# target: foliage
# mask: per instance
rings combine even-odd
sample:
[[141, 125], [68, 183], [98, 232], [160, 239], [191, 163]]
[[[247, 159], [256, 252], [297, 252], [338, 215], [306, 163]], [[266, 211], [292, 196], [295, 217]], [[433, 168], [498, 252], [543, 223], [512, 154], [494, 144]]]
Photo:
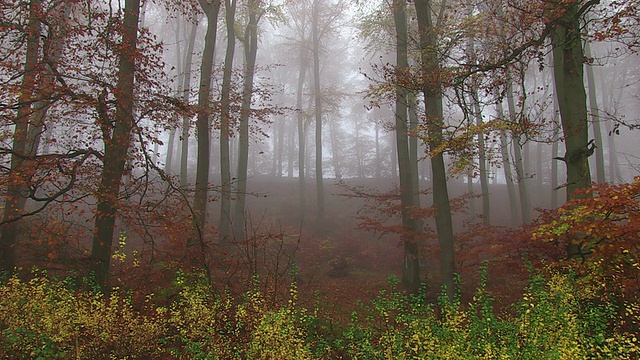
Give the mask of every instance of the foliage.
[[[486, 291], [486, 275], [480, 285], [473, 299], [466, 308], [457, 300], [450, 304], [443, 295], [436, 306], [426, 304], [424, 296], [407, 296], [392, 288], [391, 292], [384, 291], [368, 306], [363, 306], [361, 313], [353, 313], [352, 322], [344, 334], [345, 341], [349, 356], [353, 358], [382, 359], [540, 359], [616, 358], [632, 358], [639, 354], [640, 348], [636, 334], [617, 330], [611, 326], [615, 319], [610, 316], [616, 311], [614, 303], [591, 303], [588, 294], [576, 285], [572, 275], [556, 273], [548, 278], [540, 274], [533, 275], [521, 301], [513, 305], [513, 314], [507, 313], [501, 316], [494, 313], [492, 296]], [[625, 310], [637, 315], [637, 306], [627, 306]]]
[[320, 359], [337, 358], [372, 359], [571, 359], [604, 358], [631, 359], [640, 355], [640, 346], [636, 332], [625, 330], [620, 315], [640, 320], [640, 307], [637, 302], [622, 304], [602, 301], [590, 290], [581, 286], [575, 273], [552, 270], [546, 273], [534, 270], [522, 297], [507, 312], [499, 313], [494, 309], [494, 299], [487, 289], [487, 266], [482, 269], [480, 283], [472, 300], [466, 305], [458, 295], [451, 303], [443, 293], [435, 303], [429, 303], [424, 285], [417, 294], [406, 295], [398, 286], [399, 280], [393, 276], [389, 278], [390, 287], [382, 290], [368, 303], [359, 302], [358, 309], [351, 314], [351, 321], [329, 331], [319, 310], [310, 311], [299, 304], [296, 285], [291, 286], [289, 303], [281, 307], [269, 308], [260, 291], [248, 290], [240, 297], [215, 293], [202, 274], [179, 272], [173, 284], [181, 289], [177, 298], [168, 306], [154, 305], [153, 296], [148, 296], [141, 306], [134, 306], [127, 294], [115, 291], [108, 297], [86, 290], [76, 291], [72, 280], [48, 279], [45, 274], [34, 272], [31, 280], [8, 279], [0, 287], [0, 356], [9, 359], [123, 358], [254, 359]]
[[617, 293], [624, 299], [637, 299], [640, 282], [640, 249], [637, 238], [640, 234], [640, 177], [636, 177], [632, 183], [618, 185], [604, 184], [594, 184], [592, 188], [583, 191], [582, 195], [570, 201], [555, 211], [546, 215], [532, 235], [534, 240], [555, 243], [561, 247], [577, 249], [577, 256], [579, 260], [571, 264], [584, 278], [590, 287], [603, 293]]
[[146, 316], [133, 309], [130, 299], [117, 291], [106, 298], [100, 294], [87, 291], [75, 292], [73, 281], [69, 278], [63, 281], [54, 279], [49, 280], [43, 274], [33, 273], [34, 277], [28, 281], [22, 281], [14, 276], [0, 286], [0, 330], [0, 354], [1, 358], [16, 359], [32, 358], [36, 359], [99, 358], [137, 358], [156, 353], [159, 348], [159, 342], [165, 331], [164, 325], [161, 319], [151, 316]]

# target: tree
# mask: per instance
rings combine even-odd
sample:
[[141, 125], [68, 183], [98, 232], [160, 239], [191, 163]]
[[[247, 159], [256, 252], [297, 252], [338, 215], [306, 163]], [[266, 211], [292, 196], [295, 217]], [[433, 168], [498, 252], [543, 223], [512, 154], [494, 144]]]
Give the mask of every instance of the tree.
[[311, 28], [312, 38], [312, 53], [314, 81], [314, 101], [315, 105], [314, 109], [315, 125], [315, 165], [317, 213], [316, 220], [316, 225], [318, 229], [322, 229], [324, 225], [324, 196], [323, 173], [322, 120], [323, 115], [322, 110], [322, 101], [320, 71], [320, 41], [321, 37], [320, 30], [320, 9], [322, 0], [314, 0], [312, 8], [312, 24]]
[[[403, 241], [404, 255], [403, 280], [412, 291], [417, 291], [420, 284], [419, 267], [419, 256], [417, 238], [419, 230], [416, 220], [412, 213], [414, 206], [414, 178], [409, 150], [408, 133], [408, 91], [401, 82], [396, 85], [395, 114], [396, 140], [400, 182], [400, 192], [402, 212], [402, 221], [405, 232]], [[396, 74], [406, 73], [408, 69], [406, 5], [403, 0], [393, 2], [393, 14], [396, 31]]]
[[92, 248], [90, 271], [94, 274], [96, 283], [106, 290], [108, 283], [108, 277], [110, 265], [114, 227], [117, 210], [117, 200], [124, 171], [127, 154], [130, 145], [133, 125], [134, 99], [134, 76], [136, 68], [136, 54], [138, 34], [138, 23], [140, 12], [140, 0], [125, 0], [124, 17], [122, 31], [122, 42], [119, 54], [119, 67], [116, 86], [114, 93], [117, 102], [112, 135], [104, 138], [104, 147], [103, 166], [100, 183], [98, 188], [94, 238]]
[[231, 201], [230, 190], [231, 184], [229, 142], [231, 117], [231, 83], [236, 42], [235, 27], [235, 16], [237, 5], [237, 0], [225, 0], [225, 14], [227, 33], [227, 44], [224, 63], [223, 78], [221, 98], [220, 137], [219, 141], [220, 147], [220, 170], [221, 174], [220, 197], [220, 212], [219, 229], [220, 239], [222, 243], [226, 242], [230, 234], [231, 224]]
[[426, 116], [426, 124], [430, 151], [438, 151], [431, 155], [431, 162], [433, 182], [433, 201], [436, 208], [436, 226], [440, 247], [440, 269], [441, 281], [449, 299], [452, 300], [454, 295], [454, 283], [455, 271], [453, 225], [448, 191], [446, 170], [442, 151], [439, 151], [443, 142], [443, 126], [444, 120], [442, 100], [442, 85], [438, 80], [442, 73], [437, 52], [438, 45], [437, 32], [442, 22], [446, 5], [443, 1], [440, 5], [443, 10], [439, 13], [437, 25], [433, 23], [432, 16], [433, 6], [431, 0], [415, 0], [415, 6], [419, 30], [421, 57], [422, 90], [424, 97]]
[[[195, 223], [198, 239], [202, 242], [202, 233], [206, 224], [208, 193], [208, 182], [210, 159], [210, 122], [211, 110], [210, 105], [213, 58], [216, 41], [218, 16], [220, 5], [220, 0], [213, 0], [211, 3], [206, 0], [198, 0], [202, 9], [207, 17], [207, 29], [205, 37], [205, 46], [201, 63], [199, 88], [198, 97], [198, 106], [196, 126], [198, 134], [198, 145], [197, 160], [196, 181], [194, 201]], [[195, 239], [191, 238], [188, 245], [195, 245]]]
[[232, 222], [234, 239], [237, 241], [244, 239], [245, 215], [245, 202], [247, 187], [247, 179], [249, 148], [249, 124], [252, 99], [254, 91], [254, 78], [256, 67], [256, 61], [258, 42], [258, 23], [264, 11], [260, 8], [261, 0], [249, 0], [248, 5], [248, 13], [249, 18], [246, 27], [243, 41], [245, 53], [244, 81], [243, 85], [242, 102], [240, 117], [238, 150], [237, 181], [237, 192]]
[[21, 199], [26, 197], [24, 193], [26, 181], [21, 174], [26, 172], [23, 168], [26, 158], [30, 152], [27, 137], [29, 131], [30, 121], [34, 114], [32, 109], [33, 95], [36, 87], [37, 69], [40, 47], [41, 25], [41, 0], [35, 0], [30, 2], [28, 24], [26, 30], [26, 50], [23, 75], [18, 102], [18, 109], [14, 120], [15, 128], [13, 135], [13, 144], [11, 154], [11, 169], [5, 199], [2, 232], [0, 239], [0, 271], [12, 272], [15, 266], [16, 256], [15, 250], [17, 234], [17, 221], [24, 209], [24, 203]]
[[564, 3], [550, 5], [548, 11], [555, 16], [552, 25], [551, 41], [553, 49], [554, 79], [564, 136], [565, 148], [565, 156], [558, 158], [566, 163], [567, 171], [567, 181], [566, 186], [568, 200], [577, 189], [590, 187], [591, 179], [588, 158], [594, 152], [594, 147], [588, 140], [588, 128], [586, 98], [583, 73], [583, 67], [584, 53], [582, 43], [580, 20], [582, 15], [598, 1], [573, 1]]

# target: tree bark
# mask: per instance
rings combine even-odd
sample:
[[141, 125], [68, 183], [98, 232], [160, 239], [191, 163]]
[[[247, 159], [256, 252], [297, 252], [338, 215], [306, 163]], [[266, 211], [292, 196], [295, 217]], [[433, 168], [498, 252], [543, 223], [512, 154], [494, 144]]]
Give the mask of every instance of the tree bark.
[[[415, 6], [419, 28], [422, 65], [424, 76], [423, 80], [427, 127], [430, 149], [438, 149], [443, 141], [443, 132], [444, 122], [441, 84], [434, 81], [431, 77], [437, 78], [442, 70], [437, 56], [437, 37], [431, 14], [433, 3], [429, 0], [415, 0]], [[455, 292], [455, 261], [453, 227], [446, 175], [446, 170], [443, 153], [439, 152], [431, 156], [433, 184], [433, 201], [436, 208], [436, 226], [439, 239], [440, 251], [440, 263], [441, 281], [449, 300], [453, 300]]]
[[322, 231], [324, 227], [325, 208], [324, 199], [323, 172], [322, 124], [322, 119], [323, 115], [322, 108], [322, 99], [320, 77], [320, 64], [319, 55], [320, 51], [319, 14], [321, 4], [321, 0], [314, 0], [313, 6], [312, 23], [313, 66], [314, 80], [314, 97], [315, 107], [314, 111], [315, 119], [315, 166], [317, 211], [316, 216], [316, 223], [317, 229]]
[[403, 238], [404, 254], [403, 281], [411, 291], [417, 291], [420, 285], [418, 238], [418, 228], [415, 217], [411, 214], [415, 206], [414, 174], [412, 172], [412, 168], [408, 129], [408, 91], [404, 84], [400, 83], [402, 76], [408, 69], [408, 43], [407, 34], [406, 3], [400, 0], [393, 2], [393, 12], [396, 34], [396, 81], [398, 82], [395, 86], [395, 126], [400, 185], [401, 215], [404, 233]]
[[[593, 66], [590, 65], [586, 66], [588, 90], [589, 88], [588, 96], [591, 115], [591, 120], [593, 131], [595, 144], [596, 172], [596, 182], [601, 183], [607, 182], [606, 181], [604, 159], [604, 149], [602, 136], [601, 123], [600, 125], [601, 120], [599, 112]], [[586, 41], [584, 50], [586, 58], [591, 58], [592, 55], [589, 41]]]
[[[517, 204], [517, 200], [515, 192], [515, 187], [513, 179], [513, 172], [511, 166], [510, 154], [506, 131], [501, 131], [500, 136], [500, 140], [502, 163], [508, 193], [511, 218], [511, 225], [516, 226], [519, 222], [518, 218], [519, 210]], [[498, 117], [502, 119], [504, 118], [504, 110], [501, 102], [498, 102], [497, 107]]]
[[[183, 91], [182, 100], [185, 103], [189, 103], [189, 100], [191, 88], [191, 78], [192, 60], [196, 34], [199, 20], [196, 20], [196, 22], [191, 24], [191, 28], [189, 36], [189, 42], [185, 56], [183, 85], [182, 90]], [[188, 184], [188, 163], [189, 141], [189, 137], [191, 125], [191, 116], [183, 116], [182, 132], [180, 171], [180, 182], [182, 187], [186, 187]]]
[[302, 216], [306, 209], [306, 196], [305, 173], [305, 162], [306, 158], [305, 154], [306, 148], [306, 134], [304, 120], [304, 114], [302, 110], [302, 99], [306, 74], [307, 70], [307, 66], [303, 52], [304, 51], [301, 47], [300, 54], [300, 59], [297, 89], [296, 94], [297, 123], [298, 141], [298, 171], [299, 193], [299, 212]]
[[118, 196], [123, 175], [133, 127], [134, 90], [135, 56], [137, 49], [138, 24], [140, 12], [140, 0], [126, 0], [125, 3], [122, 36], [122, 47], [119, 53], [119, 67], [116, 87], [114, 93], [116, 104], [115, 124], [111, 136], [104, 139], [105, 148], [101, 178], [97, 193], [97, 204], [90, 270], [95, 277], [95, 281], [103, 290], [108, 291], [108, 279], [112, 249], [113, 236], [118, 204]]
[[588, 142], [588, 130], [586, 98], [583, 75], [583, 52], [578, 10], [578, 3], [571, 3], [563, 5], [562, 14], [555, 24], [551, 37], [553, 49], [554, 78], [565, 143], [565, 154], [562, 158], [566, 165], [567, 171], [567, 199], [571, 199], [577, 189], [590, 187], [591, 179], [588, 158], [594, 150]]
[[245, 61], [245, 69], [243, 89], [243, 94], [240, 119], [238, 149], [237, 178], [237, 193], [235, 202], [232, 222], [234, 239], [238, 241], [244, 240], [245, 218], [245, 208], [247, 185], [247, 178], [249, 147], [249, 126], [257, 52], [258, 43], [257, 32], [259, 18], [257, 0], [251, 0], [248, 5], [249, 9], [249, 21], [246, 28], [244, 41]]
[[231, 82], [236, 43], [235, 28], [235, 15], [237, 4], [236, 0], [225, 0], [225, 9], [227, 36], [227, 43], [223, 73], [223, 78], [221, 98], [221, 111], [219, 149], [221, 182], [220, 183], [220, 208], [219, 231], [220, 241], [223, 246], [227, 247], [231, 228], [231, 193], [230, 150], [229, 138], [230, 136], [230, 121], [231, 117], [230, 110]]
[[[527, 185], [521, 140], [521, 135], [516, 134], [512, 134], [512, 144], [514, 151], [514, 158], [520, 203], [520, 211], [523, 225], [531, 222], [531, 209], [529, 195]], [[512, 83], [510, 79], [507, 90], [507, 100], [509, 115], [509, 117], [513, 120], [517, 118]]]
[[203, 230], [206, 223], [208, 195], [207, 192], [210, 161], [210, 117], [211, 113], [210, 104], [211, 82], [212, 78], [213, 58], [216, 43], [218, 12], [219, 14], [220, 0], [215, 0], [209, 4], [206, 0], [199, 0], [201, 6], [207, 18], [207, 29], [205, 37], [205, 45], [201, 62], [200, 77], [198, 96], [198, 107], [196, 124], [198, 149], [197, 147], [197, 161], [196, 178], [194, 202], [195, 224], [197, 233], [197, 237], [190, 237], [187, 246], [189, 247], [198, 244], [202, 245]]
[[26, 194], [25, 184], [27, 180], [21, 176], [25, 161], [24, 158], [29, 152], [27, 141], [30, 121], [33, 115], [31, 103], [37, 80], [37, 68], [39, 57], [41, 29], [41, 21], [39, 17], [41, 13], [41, 1], [33, 0], [30, 5], [29, 22], [27, 26], [27, 36], [25, 66], [18, 101], [18, 110], [14, 120], [15, 128], [13, 135], [11, 162], [11, 169], [6, 192], [0, 239], [0, 272], [13, 272], [16, 262], [17, 226], [17, 221], [24, 209]]

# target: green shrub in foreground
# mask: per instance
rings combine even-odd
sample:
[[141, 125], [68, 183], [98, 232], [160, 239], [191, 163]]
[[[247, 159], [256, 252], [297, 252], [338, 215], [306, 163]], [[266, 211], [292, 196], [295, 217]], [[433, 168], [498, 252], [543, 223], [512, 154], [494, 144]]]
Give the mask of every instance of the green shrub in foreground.
[[169, 307], [154, 307], [149, 300], [144, 310], [135, 310], [125, 296], [115, 291], [107, 299], [98, 294], [73, 291], [65, 282], [40, 276], [26, 282], [13, 277], [0, 285], [0, 358], [15, 359], [98, 359], [102, 358], [133, 359], [137, 358], [154, 359], [331, 359], [340, 357], [360, 359], [631, 359], [640, 357], [640, 348], [636, 334], [622, 330], [620, 314], [625, 314], [625, 319], [640, 319], [639, 303], [618, 305], [613, 301], [605, 301], [580, 288], [572, 275], [554, 273], [548, 277], [533, 275], [521, 299], [504, 315], [495, 314], [492, 296], [485, 290], [486, 270], [472, 302], [463, 306], [458, 297], [451, 303], [442, 296], [436, 304], [427, 303], [423, 290], [416, 295], [406, 295], [397, 289], [398, 279], [390, 278], [390, 288], [380, 292], [377, 297], [351, 314], [351, 321], [337, 331], [328, 331], [321, 314], [313, 313], [297, 304], [297, 291], [293, 284], [289, 303], [282, 308], [268, 309], [260, 291], [249, 290], [240, 298], [215, 294], [202, 276], [179, 273], [175, 285], [180, 289], [178, 297]]
[[[352, 315], [351, 323], [344, 333], [344, 346], [350, 358], [359, 359], [588, 359], [594, 358], [611, 359], [632, 359], [640, 356], [640, 346], [636, 334], [619, 331], [614, 302], [601, 302], [591, 298], [580, 289], [571, 275], [555, 274], [548, 279], [540, 275], [533, 275], [521, 301], [513, 305], [512, 313], [500, 317], [495, 314], [492, 304], [493, 300], [486, 290], [486, 271], [483, 271], [482, 281], [472, 301], [465, 309], [461, 305], [459, 299], [449, 302], [442, 297], [435, 307], [423, 303], [423, 296], [406, 296], [392, 286], [397, 280], [391, 280], [391, 292], [383, 291], [371, 303]], [[628, 314], [638, 311], [638, 305], [628, 304], [624, 311]]]

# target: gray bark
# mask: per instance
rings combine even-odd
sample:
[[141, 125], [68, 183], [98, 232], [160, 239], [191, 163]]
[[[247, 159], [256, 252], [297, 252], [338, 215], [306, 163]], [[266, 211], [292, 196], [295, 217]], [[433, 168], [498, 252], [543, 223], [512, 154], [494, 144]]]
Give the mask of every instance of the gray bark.
[[195, 224], [198, 238], [190, 237], [187, 246], [199, 245], [203, 247], [202, 241], [203, 231], [206, 223], [208, 196], [208, 187], [210, 159], [210, 118], [211, 114], [210, 103], [212, 72], [217, 31], [217, 25], [220, 1], [216, 0], [210, 3], [205, 0], [198, 0], [207, 18], [207, 28], [205, 36], [205, 45], [201, 62], [199, 87], [198, 96], [198, 107], [196, 124], [197, 134], [197, 162], [195, 191], [193, 208], [195, 213]]
[[[420, 35], [420, 44], [423, 70], [425, 75], [423, 80], [427, 127], [430, 149], [439, 148], [443, 141], [444, 114], [443, 109], [441, 84], [435, 83], [430, 79], [429, 74], [439, 74], [441, 70], [437, 54], [437, 46], [438, 42], [436, 32], [437, 27], [433, 23], [431, 14], [433, 7], [431, 0], [415, 0], [415, 5]], [[443, 153], [439, 152], [431, 157], [433, 188], [433, 202], [436, 208], [436, 225], [440, 248], [440, 268], [441, 282], [449, 300], [453, 300], [455, 292], [455, 258], [452, 216], [448, 191], [446, 170]], [[445, 6], [444, 2], [441, 6]]]
[[322, 127], [322, 116], [323, 118], [320, 72], [320, 58], [319, 60], [320, 46], [319, 21], [321, 0], [314, 0], [313, 6], [312, 25], [313, 64], [314, 82], [314, 97], [315, 107], [314, 111], [315, 121], [315, 164], [316, 186], [316, 200], [317, 204], [316, 223], [317, 228], [322, 231], [324, 226], [325, 208], [324, 201], [323, 168]]
[[234, 205], [232, 224], [234, 239], [239, 241], [244, 239], [245, 221], [245, 208], [247, 185], [247, 179], [249, 148], [249, 129], [250, 113], [252, 100], [258, 41], [257, 29], [259, 18], [257, 0], [250, 0], [248, 5], [249, 11], [249, 21], [246, 28], [244, 41], [245, 63], [242, 104], [241, 109], [239, 131], [237, 173], [237, 193]]
[[220, 183], [220, 207], [219, 230], [220, 242], [226, 246], [231, 229], [231, 185], [230, 145], [229, 141], [230, 133], [230, 121], [231, 117], [230, 110], [231, 82], [236, 43], [235, 28], [235, 15], [237, 4], [236, 0], [225, 0], [225, 12], [227, 35], [227, 43], [223, 73], [223, 78], [221, 100], [220, 134], [219, 145], [220, 169], [221, 180]]
[[[408, 135], [408, 92], [404, 84], [396, 83], [395, 110], [395, 126], [400, 185], [401, 215], [404, 232], [403, 236], [404, 256], [403, 280], [410, 290], [415, 291], [419, 288], [420, 283], [418, 241], [418, 227], [412, 212], [414, 208], [414, 178], [412, 171], [411, 156]], [[404, 1], [393, 1], [393, 12], [396, 34], [396, 74], [403, 74], [408, 68], [408, 45], [407, 32], [406, 5]], [[398, 76], [397, 82], [403, 77]]]

